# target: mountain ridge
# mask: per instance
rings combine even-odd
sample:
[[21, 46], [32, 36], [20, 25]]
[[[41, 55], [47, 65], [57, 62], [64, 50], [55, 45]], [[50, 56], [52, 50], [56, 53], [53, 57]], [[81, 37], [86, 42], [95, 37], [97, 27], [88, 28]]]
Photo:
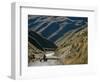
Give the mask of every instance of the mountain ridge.
[[38, 15], [40, 16], [36, 15], [34, 15], [30, 16], [29, 14], [28, 26], [29, 30], [34, 30], [36, 32], [40, 35], [44, 37], [53, 42], [54, 42], [64, 35], [66, 33], [70, 31], [71, 30], [73, 30], [79, 28], [84, 25], [86, 24], [87, 26], [87, 17], [74, 17], [60, 16], [46, 16]]

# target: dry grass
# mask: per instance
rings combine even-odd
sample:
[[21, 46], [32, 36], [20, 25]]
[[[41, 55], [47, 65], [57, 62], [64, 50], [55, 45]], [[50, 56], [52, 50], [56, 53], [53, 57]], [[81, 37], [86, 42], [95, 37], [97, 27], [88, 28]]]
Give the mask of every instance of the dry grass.
[[[87, 39], [88, 35], [87, 37], [87, 28], [84, 29], [76, 33], [74, 33], [72, 37], [66, 39], [65, 37], [63, 40], [59, 41], [59, 43], [57, 43], [59, 47], [58, 48], [56, 51], [56, 53], [59, 54], [57, 55], [61, 57], [61, 60], [60, 61], [64, 64], [87, 64], [88, 62], [88, 51], [87, 53], [88, 49], [87, 51], [88, 44], [87, 41], [88, 43]], [[66, 37], [68, 37], [67, 35]]]

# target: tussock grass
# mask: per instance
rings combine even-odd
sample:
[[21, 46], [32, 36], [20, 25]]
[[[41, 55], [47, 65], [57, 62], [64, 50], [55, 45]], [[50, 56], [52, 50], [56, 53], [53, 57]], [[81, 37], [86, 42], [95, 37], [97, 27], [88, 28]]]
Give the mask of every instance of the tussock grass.
[[[57, 43], [59, 46], [57, 50], [56, 49], [56, 53], [58, 54], [59, 57], [60, 55], [61, 59], [60, 61], [64, 64], [87, 64], [88, 62], [88, 47], [87, 49], [88, 45], [87, 41], [88, 43], [87, 39], [88, 41], [87, 37], [88, 38], [87, 28], [85, 28], [80, 31], [76, 33], [73, 33], [73, 36], [69, 38], [66, 39], [65, 37], [63, 40], [59, 41], [59, 43]], [[66, 37], [68, 37], [67, 35]]]

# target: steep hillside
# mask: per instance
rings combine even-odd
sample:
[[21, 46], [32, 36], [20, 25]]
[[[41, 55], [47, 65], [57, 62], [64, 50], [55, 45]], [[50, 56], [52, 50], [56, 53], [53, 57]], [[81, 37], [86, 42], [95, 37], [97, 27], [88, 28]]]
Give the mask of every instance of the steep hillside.
[[43, 57], [44, 52], [40, 50], [33, 45], [29, 42], [28, 43], [28, 63], [34, 62], [34, 61], [38, 60], [38, 59]]
[[59, 41], [55, 43], [58, 45], [58, 49], [56, 50], [56, 54], [54, 55], [58, 55], [60, 57], [60, 61], [64, 64], [87, 64], [88, 62], [88, 52], [87, 51], [88, 43], [86, 42], [88, 42], [87, 38], [88, 40], [87, 33], [88, 35], [87, 28], [85, 28], [81, 30], [77, 32], [78, 31], [74, 32], [71, 32], [62, 38], [63, 39], [57, 40]]
[[43, 15], [45, 16], [41, 15], [29, 15], [28, 18], [28, 30], [29, 30], [33, 31], [37, 33], [43, 37], [53, 42], [54, 42], [56, 41], [68, 32], [79, 28], [85, 25], [87, 25], [88, 18], [86, 17], [74, 17], [60, 16], [47, 16]]
[[[48, 66], [55, 65], [62, 65], [62, 64], [59, 60], [55, 59], [57, 60], [53, 59], [53, 57], [54, 56], [49, 56], [49, 59], [51, 57], [51, 59], [46, 60], [48, 61], [41, 61], [42, 58], [43, 60], [44, 52], [38, 49], [33, 45], [29, 42], [28, 45], [28, 66], [46, 66], [50, 65]], [[47, 58], [48, 58], [48, 57], [47, 56]]]

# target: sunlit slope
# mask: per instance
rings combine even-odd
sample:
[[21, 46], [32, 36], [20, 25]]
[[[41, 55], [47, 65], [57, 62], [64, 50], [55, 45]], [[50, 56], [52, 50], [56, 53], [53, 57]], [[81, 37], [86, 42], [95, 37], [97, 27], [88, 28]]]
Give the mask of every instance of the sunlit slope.
[[64, 64], [87, 64], [88, 62], [88, 51], [87, 53], [88, 49], [88, 37], [87, 33], [88, 35], [87, 28], [88, 27], [84, 28], [81, 30], [77, 32], [77, 31], [70, 32], [68, 33], [56, 42], [56, 43], [58, 46], [57, 51], [56, 49], [56, 54], [54, 55], [58, 55], [61, 59], [59, 60]]

